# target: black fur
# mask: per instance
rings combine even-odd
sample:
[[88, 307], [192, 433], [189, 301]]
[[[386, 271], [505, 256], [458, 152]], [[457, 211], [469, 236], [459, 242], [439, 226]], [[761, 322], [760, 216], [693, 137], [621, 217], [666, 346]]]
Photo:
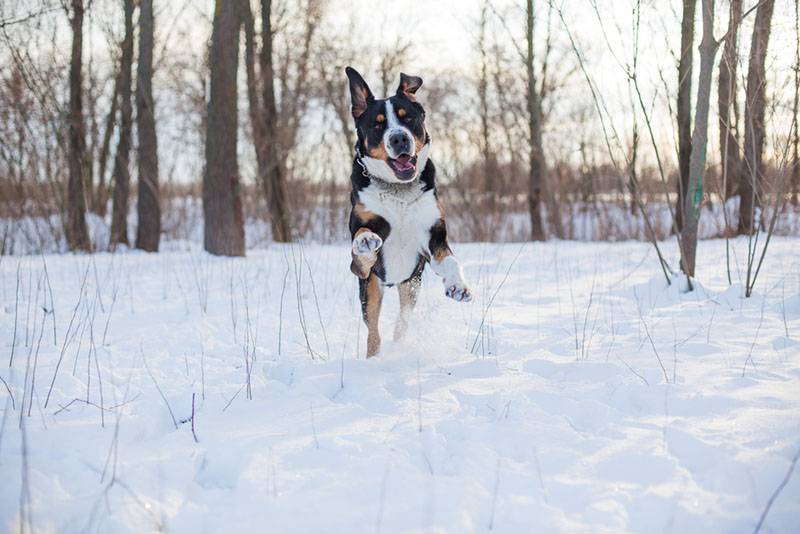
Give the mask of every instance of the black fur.
[[[436, 188], [436, 168], [429, 156], [417, 180], [401, 174], [406, 170], [401, 166], [394, 166], [406, 153], [415, 165], [421, 149], [430, 143], [430, 137], [425, 127], [425, 109], [416, 101], [415, 93], [422, 84], [421, 78], [401, 74], [400, 84], [395, 95], [383, 100], [375, 99], [367, 84], [357, 72], [348, 67], [346, 71], [349, 79], [352, 104], [352, 112], [356, 128], [357, 138], [351, 174], [351, 211], [349, 219], [349, 228], [353, 239], [360, 230], [365, 228], [379, 236], [385, 243], [393, 231], [388, 221], [376, 213], [366, 212], [364, 206], [359, 204], [360, 193], [372, 185], [372, 181], [382, 179], [368, 175], [361, 163], [363, 158], [383, 159], [395, 173], [398, 183], [391, 182], [399, 190], [408, 187], [427, 195], [432, 191], [434, 199], [438, 199]], [[429, 229], [428, 251], [418, 253], [415, 268], [400, 284], [417, 284], [411, 294], [412, 307], [425, 265], [431, 261], [439, 261], [452, 254], [447, 241], [447, 232], [444, 216], [440, 209], [440, 216]], [[384, 262], [384, 246], [378, 249], [368, 277], [357, 266], [355, 257], [351, 269], [359, 278], [359, 292], [363, 317], [369, 328], [377, 328], [377, 323], [369, 325], [367, 315], [370, 294], [368, 290], [372, 275], [376, 277], [384, 286], [393, 284], [387, 284]], [[404, 130], [414, 138], [414, 152], [398, 152], [393, 148], [391, 152], [384, 146], [384, 137], [394, 137], [394, 130], [390, 136], [384, 136], [389, 123], [387, 99], [391, 104], [399, 124], [397, 130]], [[451, 286], [445, 293], [453, 298], [456, 286]], [[469, 296], [468, 288], [464, 287], [459, 295]], [[390, 154], [396, 154], [396, 160], [392, 160]]]

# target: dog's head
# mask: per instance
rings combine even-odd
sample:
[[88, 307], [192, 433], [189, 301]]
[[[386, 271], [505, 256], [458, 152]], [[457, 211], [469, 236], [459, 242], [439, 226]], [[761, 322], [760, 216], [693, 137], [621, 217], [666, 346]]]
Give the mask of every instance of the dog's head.
[[352, 105], [352, 114], [355, 122], [358, 139], [358, 148], [363, 156], [362, 161], [370, 175], [390, 183], [409, 183], [418, 178], [427, 162], [430, 139], [425, 128], [425, 110], [416, 100], [415, 93], [423, 83], [421, 78], [400, 73], [400, 82], [395, 95], [383, 100], [375, 99], [369, 87], [360, 74], [350, 67], [346, 67], [346, 73], [349, 80]]

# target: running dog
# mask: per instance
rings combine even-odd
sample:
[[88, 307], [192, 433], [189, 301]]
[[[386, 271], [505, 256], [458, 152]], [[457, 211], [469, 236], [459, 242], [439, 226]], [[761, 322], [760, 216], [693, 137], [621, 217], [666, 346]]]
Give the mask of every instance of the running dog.
[[401, 338], [407, 329], [409, 316], [416, 302], [425, 264], [430, 263], [435, 273], [443, 279], [446, 296], [458, 301], [471, 301], [472, 295], [464, 279], [462, 269], [448, 244], [444, 212], [436, 191], [434, 162], [429, 157], [431, 139], [425, 127], [425, 111], [415, 96], [422, 83], [422, 78], [401, 73], [400, 82], [395, 95], [385, 99], [376, 99], [361, 75], [351, 67], [347, 67], [352, 106], [351, 110], [357, 133], [357, 140], [352, 168], [351, 212], [349, 222], [352, 240], [351, 271], [358, 277], [363, 320], [368, 327], [367, 358], [378, 354], [381, 342], [378, 326], [384, 287], [398, 286], [400, 302], [400, 313], [395, 330], [395, 339]]

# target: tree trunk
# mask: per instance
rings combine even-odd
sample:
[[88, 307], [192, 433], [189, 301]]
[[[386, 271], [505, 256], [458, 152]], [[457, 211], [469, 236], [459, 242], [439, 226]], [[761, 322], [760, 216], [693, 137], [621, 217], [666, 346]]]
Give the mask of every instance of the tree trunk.
[[738, 111], [736, 103], [737, 87], [737, 65], [738, 59], [737, 34], [742, 15], [742, 0], [730, 0], [730, 12], [727, 32], [719, 65], [718, 99], [719, 132], [721, 156], [721, 167], [723, 204], [729, 198], [735, 195], [738, 189], [739, 168], [740, 162], [738, 135]]
[[798, 105], [800, 98], [800, 2], [795, 0], [794, 4], [795, 10], [795, 45], [794, 92], [793, 107], [794, 133], [792, 142], [793, 146], [792, 185], [792, 202], [796, 207], [800, 202], [800, 124], [798, 124]]
[[[487, 0], [482, 4], [479, 29], [478, 48], [480, 55], [480, 70], [478, 82], [478, 91], [481, 126], [481, 137], [480, 148], [482, 155], [482, 180], [483, 192], [486, 196], [488, 213], [495, 215], [497, 194], [495, 183], [498, 177], [494, 170], [494, 166], [491, 142], [489, 107], [488, 96], [488, 66], [486, 29], [488, 22], [488, 9]], [[490, 226], [488, 233], [479, 237], [489, 241], [494, 240], [494, 233], [491, 228], [492, 224], [486, 226]]]
[[259, 175], [266, 195], [273, 239], [278, 242], [289, 242], [291, 238], [283, 162], [283, 153], [281, 149], [275, 93], [275, 74], [273, 64], [273, 31], [271, 23], [272, 0], [261, 0], [262, 18], [262, 47], [260, 57], [260, 63], [262, 80], [263, 106], [262, 110], [264, 131], [264, 141], [260, 148], [264, 152], [261, 159], [264, 165], [259, 170]]
[[527, 92], [526, 99], [528, 113], [529, 141], [529, 181], [528, 202], [531, 225], [531, 239], [537, 241], [545, 241], [545, 235], [541, 213], [542, 188], [545, 169], [545, 164], [542, 146], [541, 123], [541, 107], [540, 96], [537, 90], [534, 62], [534, 15], [533, 0], [527, 0], [526, 11], [526, 29], [527, 51], [526, 62], [527, 84]]
[[140, 26], [136, 100], [137, 106], [137, 128], [139, 144], [138, 156], [139, 168], [138, 200], [137, 206], [138, 220], [136, 247], [151, 252], [158, 251], [160, 238], [160, 217], [157, 139], [154, 115], [154, 104], [152, 92], [152, 67], [154, 36], [153, 0], [140, 0]]
[[104, 133], [99, 156], [98, 167], [98, 184], [94, 191], [94, 196], [92, 201], [93, 207], [93, 211], [103, 218], [106, 214], [108, 197], [106, 182], [106, 175], [108, 156], [110, 152], [111, 139], [115, 130], [119, 99], [120, 83], [121, 71], [118, 71], [115, 77], [109, 110], [106, 119]]
[[683, 256], [681, 262], [684, 273], [693, 278], [695, 274], [698, 224], [703, 193], [703, 180], [705, 171], [711, 89], [717, 44], [713, 35], [714, 17], [714, 0], [701, 0], [703, 33], [700, 48], [700, 68], [695, 115], [695, 123], [692, 141], [689, 181], [685, 196], [683, 225], [681, 231], [682, 252]]
[[204, 240], [205, 249], [212, 254], [232, 256], [244, 256], [245, 246], [242, 201], [237, 158], [238, 109], [237, 100], [237, 78], [239, 47], [239, 32], [241, 20], [236, 3], [225, 0], [216, 0], [210, 55], [210, 97], [208, 107], [208, 122], [205, 152], [206, 166], [203, 184]]
[[86, 114], [87, 126], [88, 130], [87, 135], [88, 141], [85, 148], [84, 157], [84, 172], [83, 176], [84, 188], [84, 197], [86, 200], [87, 210], [92, 210], [91, 200], [94, 196], [94, 156], [97, 150], [98, 145], [99, 131], [97, 119], [97, 102], [98, 96], [97, 81], [93, 73], [91, 58], [85, 69], [85, 77], [88, 83], [85, 89]]
[[86, 204], [83, 173], [84, 167], [85, 139], [82, 96], [82, 38], [84, 9], [83, 0], [72, 0], [72, 16], [71, 20], [72, 38], [72, 46], [69, 76], [70, 96], [69, 100], [68, 151], [68, 179], [66, 200], [67, 208], [65, 231], [69, 250], [91, 250], [91, 244], [85, 218]]
[[677, 187], [678, 194], [675, 212], [677, 231], [681, 231], [683, 223], [683, 210], [685, 203], [685, 193], [688, 187], [692, 144], [691, 119], [691, 104], [692, 70], [694, 47], [694, 28], [695, 22], [696, 0], [683, 0], [682, 20], [681, 25], [681, 50], [678, 68], [678, 87], [677, 106], [679, 177]]
[[255, 39], [255, 32], [253, 15], [250, 6], [249, 0], [239, 0], [239, 7], [245, 34], [245, 60], [248, 106], [249, 115], [254, 143], [257, 165], [260, 176], [262, 169], [266, 169], [265, 152], [264, 148], [266, 144], [265, 138], [264, 125], [261, 119], [262, 109], [259, 93], [259, 82], [255, 67], [256, 44]]
[[750, 53], [746, 91], [744, 153], [744, 164], [741, 168], [739, 184], [740, 190], [740, 207], [738, 231], [741, 234], [752, 234], [757, 226], [756, 213], [759, 207], [760, 183], [763, 173], [762, 158], [765, 135], [764, 116], [765, 118], [766, 92], [765, 61], [770, 34], [770, 28], [774, 5], [774, 0], [767, 0], [757, 8]]
[[132, 117], [132, 80], [133, 42], [133, 0], [124, 0], [125, 24], [125, 38], [123, 44], [120, 68], [120, 99], [121, 119], [118, 145], [114, 163], [113, 176], [113, 201], [110, 244], [112, 248], [119, 244], [129, 245], [127, 219], [129, 205], [130, 185], [130, 173], [129, 164], [131, 141]]

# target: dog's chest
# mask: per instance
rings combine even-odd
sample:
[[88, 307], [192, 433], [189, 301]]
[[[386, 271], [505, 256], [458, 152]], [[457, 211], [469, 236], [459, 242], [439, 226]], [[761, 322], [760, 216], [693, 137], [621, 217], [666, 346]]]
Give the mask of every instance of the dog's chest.
[[414, 186], [407, 188], [379, 188], [373, 184], [359, 192], [359, 199], [367, 210], [385, 219], [390, 226], [389, 234], [381, 250], [385, 275], [384, 283], [395, 284], [407, 280], [413, 273], [418, 263], [420, 253], [428, 253], [430, 229], [439, 218], [440, 214], [436, 199], [432, 190], [423, 192], [421, 186]]

